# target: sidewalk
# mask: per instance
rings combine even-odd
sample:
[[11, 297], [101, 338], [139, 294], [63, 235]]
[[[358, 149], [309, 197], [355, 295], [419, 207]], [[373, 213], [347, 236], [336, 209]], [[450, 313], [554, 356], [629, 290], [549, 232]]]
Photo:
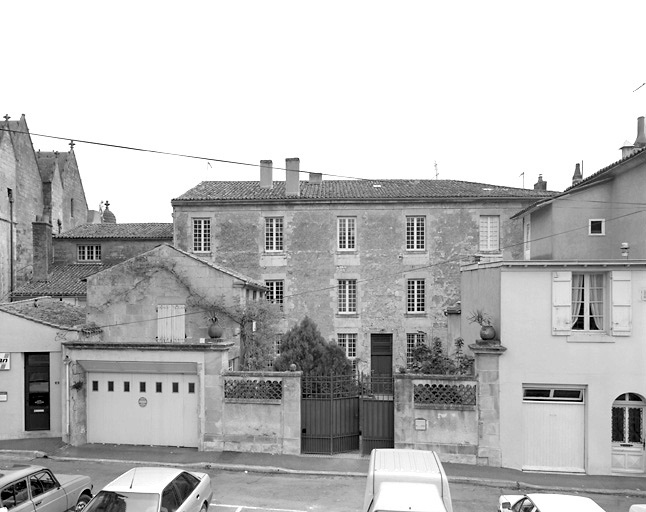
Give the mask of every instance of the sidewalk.
[[[220, 452], [200, 452], [195, 449], [92, 444], [75, 447], [63, 443], [60, 438], [37, 439], [0, 440], [0, 455], [7, 457], [14, 455], [21, 458], [28, 457], [34, 459], [46, 457], [55, 460], [72, 460], [119, 461], [135, 464], [145, 464], [187, 466], [235, 471], [290, 473], [330, 476], [366, 477], [369, 461], [368, 457], [355, 454], [332, 456], [302, 455], [277, 455], [254, 453]], [[444, 466], [450, 482], [490, 486], [508, 490], [517, 489], [523, 492], [556, 492], [569, 493], [581, 491], [594, 494], [612, 494], [628, 496], [643, 496], [646, 503], [646, 476], [605, 476], [525, 472], [509, 469], [448, 463]]]

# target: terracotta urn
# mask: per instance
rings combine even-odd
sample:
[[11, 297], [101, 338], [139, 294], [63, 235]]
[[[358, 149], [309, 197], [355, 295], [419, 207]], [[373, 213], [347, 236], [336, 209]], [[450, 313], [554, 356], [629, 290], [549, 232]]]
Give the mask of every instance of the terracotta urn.
[[482, 340], [492, 340], [496, 337], [496, 332], [493, 326], [489, 325], [482, 325], [480, 331], [480, 336]]
[[221, 338], [223, 334], [223, 330], [216, 321], [208, 327], [208, 331], [207, 332], [209, 337], [212, 338]]

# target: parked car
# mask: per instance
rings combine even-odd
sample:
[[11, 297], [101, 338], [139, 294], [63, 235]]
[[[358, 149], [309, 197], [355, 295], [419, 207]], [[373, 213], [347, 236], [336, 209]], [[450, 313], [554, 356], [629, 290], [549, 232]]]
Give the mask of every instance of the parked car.
[[432, 451], [407, 449], [374, 449], [371, 453], [363, 508], [363, 512], [399, 511], [414, 512], [452, 512], [452, 502], [447, 478], [438, 455]]
[[581, 496], [560, 494], [547, 494], [535, 493], [537, 494], [515, 495], [501, 495], [499, 501], [498, 512], [561, 512], [565, 510], [580, 512], [605, 512], [596, 502], [589, 498]]
[[15, 465], [7, 469], [0, 469], [0, 512], [32, 512], [36, 510], [40, 512], [65, 512], [72, 509], [80, 512], [92, 498], [92, 483], [90, 477], [81, 475], [68, 475], [62, 474], [54, 475], [50, 469], [41, 466], [31, 465]]
[[191, 472], [180, 469], [165, 467], [137, 467], [128, 471], [111, 482], [100, 491], [87, 506], [84, 512], [207, 512], [213, 493], [209, 475], [201, 472]]
[[646, 504], [634, 504], [629, 508], [629, 512], [646, 512]]

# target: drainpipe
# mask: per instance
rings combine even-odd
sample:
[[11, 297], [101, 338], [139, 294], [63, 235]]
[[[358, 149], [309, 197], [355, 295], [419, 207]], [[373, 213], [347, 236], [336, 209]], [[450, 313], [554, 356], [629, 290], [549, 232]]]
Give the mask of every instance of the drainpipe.
[[66, 391], [65, 395], [66, 421], [65, 433], [67, 438], [66, 442], [70, 444], [70, 366], [72, 361], [68, 354], [66, 355], [63, 361], [65, 365], [66, 371], [66, 378], [65, 387]]
[[11, 294], [14, 290], [14, 230], [13, 207], [14, 200], [13, 198], [12, 189], [7, 189], [8, 193], [8, 197], [10, 209], [10, 270], [10, 285], [9, 290]]

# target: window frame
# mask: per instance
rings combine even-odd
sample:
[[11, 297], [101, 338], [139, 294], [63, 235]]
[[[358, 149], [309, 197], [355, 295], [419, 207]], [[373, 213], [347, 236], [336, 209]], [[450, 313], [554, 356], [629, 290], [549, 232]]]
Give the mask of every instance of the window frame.
[[337, 219], [337, 250], [340, 251], [347, 252], [356, 251], [357, 227], [357, 219], [353, 216], [339, 216]]
[[92, 263], [101, 262], [102, 255], [101, 252], [101, 244], [80, 244], [76, 246], [77, 248], [77, 262], [84, 263]]
[[205, 217], [196, 217], [192, 219], [192, 229], [193, 253], [210, 253], [212, 249], [211, 239], [212, 231], [212, 227], [211, 218]]
[[[608, 317], [607, 304], [607, 295], [608, 291], [607, 276], [605, 272], [572, 272], [572, 305], [575, 301], [575, 289], [582, 289], [582, 300], [579, 307], [583, 314], [575, 314], [573, 304], [572, 308], [572, 318], [571, 327], [573, 332], [607, 332], [606, 326]], [[597, 304], [601, 302], [601, 310], [600, 314], [592, 314], [591, 309], [593, 304]], [[601, 277], [601, 287], [593, 287], [591, 279], [593, 276], [597, 277]], [[601, 301], [592, 299], [593, 289], [597, 290], [601, 288]], [[601, 326], [595, 329], [591, 328], [592, 320], [596, 317], [601, 320]], [[582, 287], [575, 286], [575, 276], [580, 276], [583, 278], [582, 283]], [[575, 320], [575, 316], [580, 320]], [[580, 327], [575, 327], [578, 325], [583, 325]]]
[[[479, 252], [488, 253], [500, 253], [500, 242], [501, 220], [500, 215], [480, 215], [479, 220], [479, 240], [478, 244]], [[493, 237], [492, 221], [494, 220], [497, 222], [496, 229], [496, 239], [495, 244], [490, 243]], [[487, 238], [483, 239], [483, 221], [486, 221], [486, 225], [484, 229]]]
[[265, 253], [280, 253], [284, 252], [284, 218], [279, 216], [275, 217], [265, 217], [264, 248]]
[[[588, 235], [591, 236], [605, 236], [606, 234], [606, 229], [605, 231], [606, 224], [605, 219], [589, 219], [588, 228]], [[600, 232], [593, 232], [593, 223], [600, 223]]]
[[265, 279], [265, 286], [267, 287], [267, 291], [265, 293], [265, 299], [269, 302], [278, 305], [280, 311], [283, 311], [284, 301], [285, 282], [284, 279]]
[[358, 293], [357, 279], [337, 279], [337, 313], [341, 315], [356, 315], [357, 313], [358, 299], [357, 301]]
[[426, 313], [426, 279], [422, 278], [411, 278], [406, 280], [406, 313], [417, 315]]
[[[422, 215], [406, 215], [406, 250], [411, 252], [420, 251], [426, 251], [426, 216]], [[420, 222], [421, 224], [421, 230], [420, 227]]]
[[357, 369], [358, 362], [357, 355], [358, 333], [337, 333], [337, 345], [344, 350], [345, 354], [347, 358], [352, 364], [353, 373], [356, 373]]

